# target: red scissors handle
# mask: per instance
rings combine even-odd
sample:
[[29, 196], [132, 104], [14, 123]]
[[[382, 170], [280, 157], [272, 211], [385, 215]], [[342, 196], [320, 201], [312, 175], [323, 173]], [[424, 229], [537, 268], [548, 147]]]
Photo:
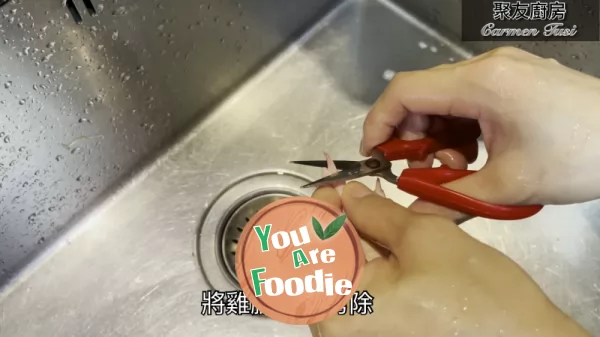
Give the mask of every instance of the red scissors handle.
[[[470, 215], [501, 220], [516, 220], [531, 217], [540, 211], [544, 207], [540, 205], [514, 206], [508, 206], [492, 204], [481, 201], [440, 186], [441, 185], [465, 177], [477, 171], [456, 170], [445, 167], [439, 168], [417, 169], [405, 169], [397, 181], [397, 187], [401, 190], [420, 198]], [[401, 160], [425, 160], [428, 155], [444, 149], [456, 149], [465, 155], [470, 164], [476, 159], [478, 149], [477, 140], [481, 134], [479, 127], [476, 123], [461, 129], [461, 132], [443, 135], [436, 138], [430, 137], [412, 141], [393, 139], [376, 147], [388, 161]]]
[[391, 139], [376, 148], [382, 152], [386, 159], [390, 161], [399, 160], [412, 160], [421, 161], [427, 158], [428, 155], [444, 149], [456, 149], [465, 155], [470, 164], [477, 158], [477, 141], [481, 134], [481, 131], [477, 122], [464, 125], [459, 131], [441, 133], [433, 137], [428, 137], [417, 140], [408, 141], [395, 138]]
[[516, 220], [530, 217], [538, 213], [544, 207], [541, 205], [507, 206], [487, 203], [470, 197], [441, 186], [440, 185], [446, 183], [465, 177], [476, 172], [468, 170], [456, 170], [443, 167], [438, 168], [416, 169], [405, 169], [397, 180], [397, 187], [402, 190], [410, 194], [436, 204], [468, 214], [475, 216], [500, 220]]

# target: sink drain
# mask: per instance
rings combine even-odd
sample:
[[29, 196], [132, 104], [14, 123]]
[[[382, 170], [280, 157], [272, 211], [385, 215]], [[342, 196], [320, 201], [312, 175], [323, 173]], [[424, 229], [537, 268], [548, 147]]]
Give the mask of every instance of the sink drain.
[[271, 203], [286, 197], [289, 197], [290, 195], [275, 193], [265, 193], [267, 194], [257, 196], [244, 203], [238, 208], [233, 213], [225, 223], [224, 225], [221, 246], [222, 258], [231, 277], [237, 281], [237, 277], [235, 269], [235, 257], [238, 241], [245, 226], [249, 222], [250, 218], [256, 214], [259, 210]]
[[268, 204], [286, 197], [310, 195], [314, 189], [298, 189], [310, 180], [287, 172], [276, 172], [272, 173], [262, 173], [245, 178], [229, 186], [208, 208], [202, 220], [197, 239], [197, 254], [202, 271], [206, 279], [215, 290], [226, 291], [239, 289], [235, 268], [235, 257], [238, 240], [244, 228], [252, 216]]

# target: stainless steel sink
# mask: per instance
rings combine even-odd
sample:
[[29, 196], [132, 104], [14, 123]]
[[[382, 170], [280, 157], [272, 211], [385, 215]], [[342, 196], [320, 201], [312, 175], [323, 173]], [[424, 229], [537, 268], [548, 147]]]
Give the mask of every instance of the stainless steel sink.
[[[362, 121], [369, 107], [396, 71], [420, 69], [471, 57], [471, 52], [453, 41], [451, 29], [447, 36], [390, 1], [356, 0], [340, 2], [276, 0], [229, 2], [95, 0], [77, 1], [63, 5], [58, 1], [12, 2], [1, 8], [0, 83], [0, 108], [2, 113], [1, 173], [0, 257], [5, 270], [0, 298], [0, 336], [308, 336], [308, 328], [280, 324], [259, 316], [202, 316], [202, 291], [236, 289], [228, 258], [235, 250], [235, 230], [265, 202], [284, 196], [311, 192], [298, 189], [303, 181], [317, 177], [320, 172], [289, 165], [288, 160], [319, 157], [324, 149], [336, 157], [356, 158]], [[559, 306], [595, 334], [600, 334], [600, 208], [597, 202], [574, 206], [548, 207], [534, 218], [511, 223], [477, 219], [462, 226], [468, 233], [508, 254], [525, 268]], [[408, 205], [414, 198], [385, 185], [386, 193], [400, 204]], [[486, 159], [484, 154], [472, 167], [480, 168]]]

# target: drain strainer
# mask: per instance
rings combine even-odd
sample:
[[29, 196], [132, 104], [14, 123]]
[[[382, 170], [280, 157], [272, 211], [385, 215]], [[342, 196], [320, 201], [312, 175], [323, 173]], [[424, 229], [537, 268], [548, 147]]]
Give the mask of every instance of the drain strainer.
[[235, 269], [235, 257], [238, 241], [245, 226], [249, 222], [250, 218], [256, 214], [259, 210], [273, 202], [291, 196], [287, 194], [273, 193], [268, 193], [266, 194], [256, 196], [239, 206], [225, 222], [223, 227], [223, 233], [221, 243], [221, 252], [223, 261], [231, 277], [232, 277], [237, 281], [237, 277]]
[[207, 209], [198, 233], [197, 246], [197, 254], [204, 276], [213, 288], [222, 291], [229, 291], [239, 289], [235, 268], [235, 256], [238, 240], [244, 227], [253, 215], [268, 204], [283, 198], [293, 196], [310, 195], [314, 189], [300, 189], [299, 187], [308, 183], [308, 179], [286, 172], [257, 174], [243, 179], [233, 184], [224, 191]]

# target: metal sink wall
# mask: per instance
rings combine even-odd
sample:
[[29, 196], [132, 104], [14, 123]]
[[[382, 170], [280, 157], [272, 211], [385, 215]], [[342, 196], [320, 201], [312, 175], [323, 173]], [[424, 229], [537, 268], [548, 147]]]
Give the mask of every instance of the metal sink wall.
[[[501, 42], [465, 42], [464, 46], [468, 48], [475, 53], [481, 53], [493, 48], [505, 45], [513, 45], [541, 56], [555, 59], [563, 64], [591, 75], [600, 77], [600, 62], [594, 61], [600, 59], [600, 42], [530, 42], [524, 41], [519, 43]], [[461, 30], [462, 5], [462, 0], [396, 0], [401, 6], [427, 21], [428, 25], [444, 32], [447, 36], [454, 37], [459, 37]]]
[[107, 188], [128, 180], [129, 174], [139, 170], [144, 159], [156, 156], [157, 151], [172, 141], [172, 137], [207, 114], [214, 104], [300, 33], [330, 7], [331, 1], [313, 0], [210, 1], [106, 0], [91, 0], [97, 15], [91, 16], [82, 0], [73, 0], [82, 21], [78, 25], [65, 0], [21, 0], [8, 2], [0, 11], [0, 286], [71, 223], [78, 222], [73, 216], [90, 208], [95, 200], [113, 192]]
[[[0, 294], [0, 336], [309, 336], [307, 328], [279, 324], [263, 318], [231, 316], [201, 316], [202, 291], [210, 289], [218, 268], [198, 264], [196, 235], [208, 225], [203, 217], [214, 201], [243, 178], [269, 173], [317, 178], [319, 171], [291, 166], [288, 160], [318, 157], [324, 149], [336, 157], [359, 158], [357, 151], [363, 117], [394, 71], [421, 69], [470, 57], [470, 53], [390, 1], [350, 0], [337, 5], [330, 13], [323, 2], [261, 1], [203, 3], [117, 0], [103, 3], [104, 9], [93, 19], [84, 12], [81, 26], [64, 17], [65, 8], [52, 1], [22, 3], [3, 8], [2, 33], [10, 38], [0, 50], [0, 75], [9, 88], [0, 87], [0, 97], [9, 141], [1, 147], [6, 178], [2, 183], [2, 257], [19, 270]], [[600, 231], [598, 202], [566, 207], [548, 207], [534, 218], [513, 223], [476, 219], [462, 226], [468, 233], [508, 254], [522, 265], [558, 305], [593, 333], [600, 334], [600, 290], [599, 281]], [[414, 198], [385, 185], [386, 194], [402, 205], [408, 205]], [[326, 15], [298, 40], [291, 39], [314, 15]], [[25, 254], [36, 250], [31, 247], [44, 247], [43, 253], [26, 266]], [[273, 59], [266, 58], [286, 41], [292, 44]], [[261, 69], [233, 91], [228, 89], [262, 65]], [[158, 157], [143, 167], [139, 161], [148, 155]], [[172, 142], [170, 137], [189, 126], [186, 133]], [[473, 167], [480, 168], [486, 160], [485, 151]], [[87, 209], [65, 226], [74, 212]], [[120, 188], [105, 189], [120, 179]], [[226, 99], [216, 107], [212, 104], [225, 95]], [[363, 182], [372, 185], [375, 181], [366, 177]]]

